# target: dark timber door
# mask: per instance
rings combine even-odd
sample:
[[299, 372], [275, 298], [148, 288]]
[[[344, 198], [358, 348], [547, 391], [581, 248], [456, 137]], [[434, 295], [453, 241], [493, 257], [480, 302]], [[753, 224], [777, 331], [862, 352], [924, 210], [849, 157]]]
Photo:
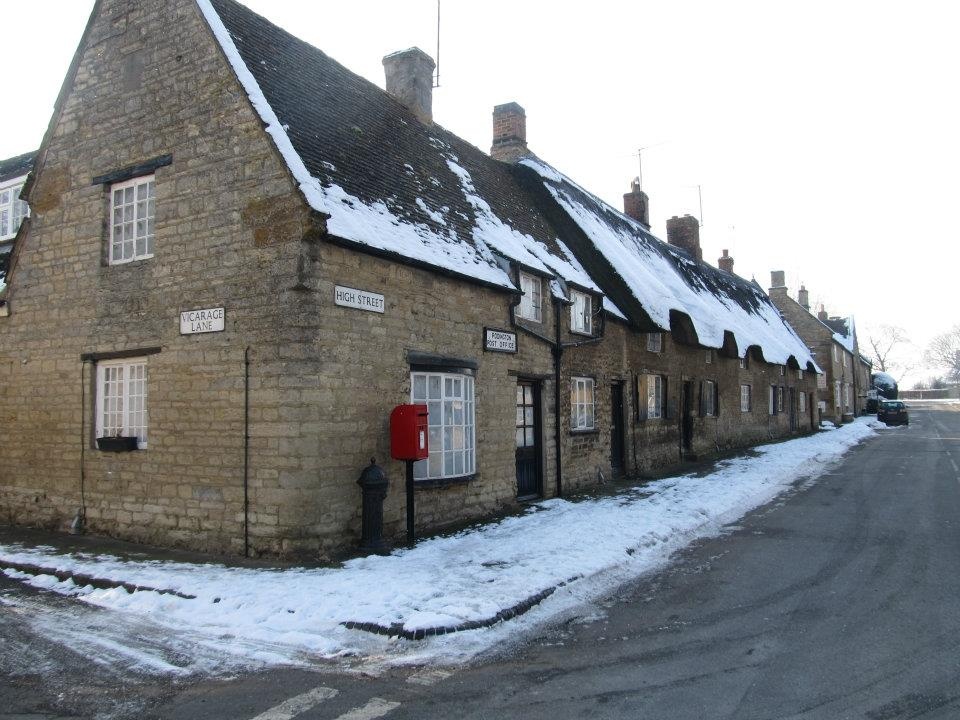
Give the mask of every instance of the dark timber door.
[[516, 458], [517, 492], [518, 498], [529, 498], [541, 496], [542, 491], [540, 460], [541, 456], [540, 443], [540, 391], [538, 383], [523, 380], [517, 382], [516, 401]]
[[691, 381], [683, 382], [682, 389], [681, 416], [681, 427], [682, 449], [686, 451], [691, 450], [693, 429], [693, 384]]
[[611, 466], [615, 473], [622, 474], [624, 470], [624, 450], [625, 446], [623, 400], [623, 384], [618, 382], [611, 385]]
[[790, 428], [792, 431], [797, 429], [797, 403], [796, 390], [793, 388], [789, 388], [789, 398]]

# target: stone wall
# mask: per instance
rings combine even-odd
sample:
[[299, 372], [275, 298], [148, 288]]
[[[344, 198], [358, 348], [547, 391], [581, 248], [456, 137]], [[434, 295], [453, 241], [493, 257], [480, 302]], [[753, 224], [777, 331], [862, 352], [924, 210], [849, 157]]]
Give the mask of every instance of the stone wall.
[[[304, 338], [285, 322], [294, 299], [301, 240], [311, 225], [299, 194], [192, 1], [147, 4], [107, 1], [92, 26], [70, 87], [53, 122], [29, 197], [34, 215], [21, 239], [9, 291], [10, 315], [0, 320], [0, 411], [6, 436], [0, 447], [0, 504], [3, 520], [64, 528], [85, 503], [88, 527], [96, 532], [215, 551], [242, 552], [245, 347], [250, 344], [251, 431], [250, 475], [254, 483], [277, 477], [289, 460], [277, 452], [281, 437], [290, 433], [283, 415], [283, 385], [300, 374], [298, 362]], [[146, 450], [123, 454], [98, 452], [94, 440], [94, 358], [125, 351], [144, 352], [148, 368], [149, 444]], [[119, 265], [107, 265], [109, 188], [92, 178], [171, 153], [173, 162], [156, 170], [156, 250], [153, 258]], [[178, 318], [180, 310], [226, 306], [225, 332], [180, 336]], [[252, 519], [259, 527], [277, 523], [283, 499], [261, 505]], [[270, 215], [278, 207], [286, 208], [282, 223]]]

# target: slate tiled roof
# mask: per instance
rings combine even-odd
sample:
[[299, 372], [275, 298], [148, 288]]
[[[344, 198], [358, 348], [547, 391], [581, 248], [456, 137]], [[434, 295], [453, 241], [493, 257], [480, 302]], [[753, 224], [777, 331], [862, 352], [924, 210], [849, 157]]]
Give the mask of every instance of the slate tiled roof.
[[32, 168], [36, 157], [37, 151], [33, 151], [28, 153], [4, 160], [0, 160], [0, 182], [4, 182], [28, 174]]
[[[232, 63], [231, 41], [244, 67], [234, 67], [240, 77], [246, 68], [257, 85], [245, 86], [255, 104], [259, 90], [280, 124], [290, 144], [314, 182], [300, 182], [309, 203], [331, 216], [327, 227], [333, 235], [371, 250], [396, 255], [494, 285], [511, 288], [515, 285], [494, 255], [504, 255], [544, 275], [557, 274], [566, 281], [595, 288], [591, 280], [571, 259], [529, 197], [515, 183], [507, 166], [437, 125], [425, 125], [395, 99], [324, 54], [232, 0], [207, 0], [230, 37], [218, 39]], [[217, 18], [207, 17], [216, 35]]]

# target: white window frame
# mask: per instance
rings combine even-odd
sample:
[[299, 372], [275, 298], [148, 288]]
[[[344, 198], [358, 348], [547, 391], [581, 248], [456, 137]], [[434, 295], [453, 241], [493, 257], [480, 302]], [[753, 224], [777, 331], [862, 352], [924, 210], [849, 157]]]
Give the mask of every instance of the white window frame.
[[841, 382], [838, 380], [834, 382], [834, 402], [835, 408], [840, 409], [841, 407]]
[[770, 384], [769, 388], [768, 409], [769, 416], [772, 416], [776, 414], [776, 386]]
[[476, 473], [475, 382], [473, 376], [463, 373], [452, 373], [425, 371], [411, 371], [411, 403], [427, 404], [429, 435], [428, 439], [429, 457], [414, 463], [414, 480], [435, 480], [468, 476]]
[[843, 394], [844, 408], [846, 412], [851, 412], [852, 408], [850, 387], [851, 387], [849, 383], [843, 383]]
[[649, 419], [659, 419], [663, 417], [664, 397], [664, 378], [660, 375], [649, 374], [645, 376], [646, 386], [646, 401], [647, 413], [646, 417]]
[[827, 381], [825, 373], [819, 373], [817, 377], [817, 385], [818, 389], [823, 389], [824, 391], [827, 387]]
[[777, 412], [780, 413], [784, 412], [785, 402], [785, 390], [784, 386], [777, 386]]
[[715, 405], [716, 395], [716, 382], [704, 379], [703, 384], [703, 396], [702, 400], [703, 406], [703, 413], [705, 417], [712, 417], [716, 415], [716, 409]]
[[521, 290], [523, 294], [517, 310], [517, 316], [521, 318], [531, 320], [537, 322], [542, 322], [542, 281], [540, 277], [522, 271], [519, 273]]
[[5, 183], [0, 183], [0, 240], [6, 240], [15, 237], [24, 218], [30, 215], [29, 207], [25, 201], [18, 199], [24, 184], [25, 177], [21, 176]]
[[96, 438], [118, 436], [129, 437], [137, 436], [139, 449], [147, 448], [149, 421], [148, 392], [148, 370], [146, 357], [137, 357], [118, 360], [108, 360], [97, 362], [96, 370]]
[[571, 331], [576, 333], [592, 335], [592, 298], [589, 294], [575, 290], [571, 290], [571, 297], [572, 302], [571, 309]]
[[780, 376], [785, 376], [786, 372], [786, 366], [780, 364], [779, 368], [779, 372]]
[[751, 405], [751, 386], [748, 384], [740, 384], [740, 406], [741, 412], [750, 412], [752, 408]]
[[802, 369], [798, 369], [797, 373], [798, 379], [802, 381], [804, 378], [804, 372]]
[[596, 426], [595, 415], [595, 382], [593, 378], [581, 377], [572, 377], [571, 382], [571, 400], [570, 419], [572, 431], [585, 431], [594, 430]]
[[799, 404], [799, 413], [806, 413], [806, 394], [802, 392], [798, 394]]
[[705, 355], [705, 364], [712, 364], [713, 360], [713, 352], [711, 349], [707, 349]]
[[833, 362], [837, 362], [839, 361], [838, 352], [838, 348], [836, 344], [835, 344], [833, 345], [832, 346], [832, 352]]
[[[110, 188], [110, 238], [108, 252], [108, 264], [115, 265], [152, 258], [155, 250], [155, 175], [149, 174], [112, 184]], [[119, 229], [121, 238], [116, 237]], [[129, 247], [130, 255], [126, 254]]]
[[661, 332], [654, 332], [652, 333], [647, 333], [647, 341], [646, 348], [648, 352], [661, 353], [663, 345]]
[[739, 358], [739, 365], [740, 369], [747, 369], [748, 365], [748, 361], [746, 356]]

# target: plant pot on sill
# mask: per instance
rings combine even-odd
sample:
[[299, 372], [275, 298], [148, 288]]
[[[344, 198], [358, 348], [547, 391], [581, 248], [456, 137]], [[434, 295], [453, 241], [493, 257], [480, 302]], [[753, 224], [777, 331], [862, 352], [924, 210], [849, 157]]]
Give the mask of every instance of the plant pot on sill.
[[113, 452], [126, 452], [133, 451], [138, 449], [138, 441], [137, 437], [112, 436], [113, 437], [100, 437], [96, 440], [98, 449], [102, 451]]

